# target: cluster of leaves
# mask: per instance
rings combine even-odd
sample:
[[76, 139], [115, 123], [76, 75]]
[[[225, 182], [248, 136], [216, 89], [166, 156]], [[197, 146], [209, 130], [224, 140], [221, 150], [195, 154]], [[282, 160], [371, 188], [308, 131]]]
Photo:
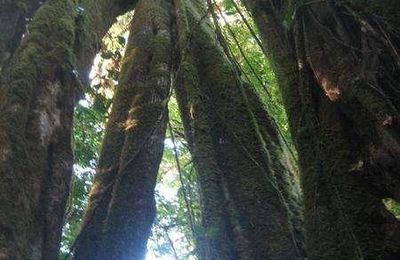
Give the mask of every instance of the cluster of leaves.
[[391, 199], [384, 199], [383, 202], [387, 209], [398, 219], [400, 219], [400, 203], [398, 201]]

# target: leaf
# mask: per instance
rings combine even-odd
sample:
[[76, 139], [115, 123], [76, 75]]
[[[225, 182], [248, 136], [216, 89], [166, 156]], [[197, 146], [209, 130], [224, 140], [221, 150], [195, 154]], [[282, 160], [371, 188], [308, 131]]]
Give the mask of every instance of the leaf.
[[111, 59], [113, 56], [113, 52], [109, 51], [105, 51], [101, 53], [101, 57], [104, 59]]
[[123, 47], [126, 43], [126, 38], [122, 36], [117, 36], [118, 43], [122, 45]]

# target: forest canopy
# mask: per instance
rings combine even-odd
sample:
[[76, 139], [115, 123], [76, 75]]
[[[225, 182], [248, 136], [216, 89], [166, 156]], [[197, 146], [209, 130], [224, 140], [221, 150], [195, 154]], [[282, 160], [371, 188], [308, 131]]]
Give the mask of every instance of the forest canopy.
[[398, 176], [400, 168], [400, 2], [395, 0], [330, 0], [318, 1], [242, 0], [24, 0], [18, 1], [0, 0], [0, 259], [201, 259], [400, 259], [400, 180]]

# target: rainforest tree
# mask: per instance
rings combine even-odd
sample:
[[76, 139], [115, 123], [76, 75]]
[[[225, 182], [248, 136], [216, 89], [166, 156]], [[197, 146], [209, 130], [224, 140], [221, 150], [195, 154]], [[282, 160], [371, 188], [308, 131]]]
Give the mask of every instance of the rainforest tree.
[[0, 68], [2, 68], [5, 63], [10, 60], [21, 40], [22, 36], [26, 30], [26, 26], [40, 5], [40, 1], [36, 0], [22, 1], [18, 1], [2, 0], [0, 3], [1, 8], [0, 13], [0, 25], [1, 23], [0, 32]]
[[398, 4], [388, 1], [383, 6], [376, 1], [359, 1], [354, 5], [348, 1], [331, 1], [315, 2], [244, 0], [245, 4], [254, 17], [264, 41], [264, 49], [274, 63], [286, 108], [293, 137], [298, 151], [304, 195], [305, 211], [306, 246], [310, 259], [381, 259], [387, 257], [399, 257], [399, 221], [383, 206], [382, 199], [387, 198], [398, 199], [399, 133], [396, 119], [399, 114], [398, 65], [399, 34], [393, 25], [399, 17], [381, 16], [393, 8], [399, 10]]
[[22, 34], [20, 20], [27, 22], [37, 6], [37, 1], [19, 1], [16, 7], [14, 1], [2, 1], [1, 16], [1, 56], [6, 65], [1, 68], [0, 135], [0, 254], [3, 259], [53, 259], [57, 257], [65, 206], [68, 195], [73, 162], [71, 146], [71, 137], [72, 117], [74, 104], [81, 91], [93, 59], [99, 48], [98, 39], [101, 39], [113, 22], [116, 16], [124, 12], [129, 5], [121, 1], [81, 1], [80, 5], [64, 0], [44, 2], [27, 26], [21, 43], [16, 49]]
[[[178, 73], [177, 95], [188, 140], [198, 172], [203, 209], [204, 226], [217, 235], [205, 237], [205, 252], [201, 252], [202, 259], [265, 258], [287, 257], [295, 259], [301, 257], [301, 233], [296, 224], [298, 220], [290, 219], [294, 211], [296, 218], [300, 218], [297, 207], [296, 194], [285, 181], [290, 175], [286, 163], [284, 153], [281, 149], [277, 132], [257, 98], [252, 92], [251, 86], [242, 81], [234, 67], [220, 47], [209, 19], [203, 17], [207, 15], [204, 4], [200, 0], [190, 4], [184, 1], [179, 1], [178, 32], [180, 33], [181, 63]], [[273, 222], [267, 223], [259, 217], [264, 216]], [[263, 201], [263, 206], [259, 205], [257, 201]], [[226, 206], [221, 208], [221, 203]]]
[[[175, 5], [177, 17], [180, 63], [175, 66], [181, 86], [176, 89], [185, 127], [188, 140], [199, 176], [203, 214], [203, 234], [197, 236], [199, 256], [204, 259], [220, 259], [281, 257], [300, 258], [302, 247], [298, 198], [297, 190], [290, 187], [288, 179], [293, 177], [287, 167], [288, 160], [284, 150], [280, 150], [280, 142], [275, 129], [255, 94], [236, 74], [232, 64], [223, 56], [202, 2], [177, 1], [173, 3], [142, 1], [136, 7], [125, 63], [121, 72], [120, 85], [117, 91], [106, 134], [103, 148], [84, 223], [74, 249], [74, 258], [114, 258], [143, 257], [153, 214], [143, 216], [144, 223], [139, 220], [146, 208], [151, 209], [157, 166], [143, 172], [140, 162], [147, 146], [152, 139], [140, 138], [140, 133], [151, 133], [165, 114], [165, 107], [159, 106], [159, 113], [143, 108], [154, 104], [154, 92], [158, 89], [157, 84], [167, 84], [168, 71], [164, 72], [164, 80], [158, 80], [151, 69], [168, 68], [164, 63], [174, 51], [169, 43], [161, 40], [171, 34], [171, 6]], [[159, 164], [161, 154], [154, 153], [154, 147], [150, 146], [152, 157], [144, 158], [155, 166]], [[135, 149], [126, 155], [127, 159], [121, 159], [118, 151], [126, 146]], [[131, 196], [143, 203], [131, 207], [130, 215], [122, 215], [128, 211]], [[121, 189], [127, 198], [118, 202], [114, 197]], [[113, 213], [113, 204], [121, 203], [120, 213]], [[123, 160], [133, 165], [127, 169], [121, 166]], [[130, 129], [136, 134], [131, 138], [124, 137]], [[129, 160], [136, 152], [138, 157], [137, 164]], [[120, 178], [127, 175], [132, 182], [125, 180], [119, 184]], [[112, 222], [111, 214], [118, 214], [119, 218]], [[159, 137], [163, 136], [165, 126], [160, 128]], [[160, 99], [160, 104], [166, 103], [166, 96]], [[107, 233], [107, 229], [115, 233], [115, 238]], [[266, 222], [261, 215], [272, 220]], [[145, 81], [144, 86], [138, 85], [141, 81]], [[128, 185], [127, 190], [119, 186]], [[129, 112], [129, 102], [133, 102]], [[243, 152], [248, 153], [241, 159]], [[140, 193], [144, 186], [148, 188]], [[258, 205], [261, 200], [264, 206]], [[156, 64], [158, 58], [161, 65]], [[164, 54], [156, 57], [159, 52]], [[122, 167], [122, 172], [117, 168]]]
[[172, 57], [171, 28], [171, 4], [167, 1], [147, 0], [138, 2], [130, 31], [130, 36], [120, 77], [120, 82], [114, 100], [112, 109], [107, 126], [96, 174], [81, 231], [77, 238], [73, 253], [73, 259], [142, 259], [146, 251], [146, 244], [155, 215], [154, 191], [158, 169], [163, 149], [163, 145], [168, 117], [167, 106], [171, 84], [170, 75]]
[[[159, 204], [162, 215], [169, 214], [179, 219], [167, 224], [156, 217], [156, 229], [164, 234], [175, 259], [179, 256], [169, 232], [177, 225], [186, 225], [185, 235], [193, 239], [191, 255], [204, 259], [396, 259], [400, 256], [399, 237], [399, 222], [383, 203], [389, 199], [394, 203], [400, 198], [398, 173], [400, 157], [399, 130], [399, 4], [394, 0], [296, 1], [242, 0], [246, 12], [239, 1], [187, 0], [84, 0], [20, 1], [0, 0], [0, 259], [57, 259], [65, 217], [67, 221], [64, 232], [63, 254], [73, 259], [143, 259], [155, 216], [156, 183], [163, 152], [176, 165], [180, 184], [179, 205]], [[134, 10], [125, 52], [105, 50], [101, 40], [119, 15]], [[280, 101], [276, 88], [266, 85], [265, 74], [274, 74], [251, 62], [265, 63], [263, 55], [251, 54], [256, 43], [272, 63], [287, 114], [291, 133], [287, 132], [284, 112], [277, 105]], [[101, 77], [96, 84], [89, 77], [95, 56], [101, 49], [103, 59], [114, 58], [111, 69], [106, 69], [109, 78]], [[97, 168], [94, 180], [89, 176], [74, 177], [73, 188], [68, 201], [74, 162], [82, 167]], [[81, 98], [94, 97], [92, 106], [76, 105]], [[100, 91], [115, 92], [112, 102], [100, 95]], [[126, 37], [119, 35], [114, 40], [125, 46]], [[87, 135], [85, 127], [94, 125], [97, 129]], [[75, 125], [75, 141], [70, 137], [74, 119]], [[80, 212], [71, 220], [70, 216], [77, 206]], [[245, 41], [244, 27], [253, 38]], [[90, 184], [91, 189], [87, 203], [84, 195]], [[96, 146], [102, 140], [98, 163]], [[257, 34], [249, 13], [260, 30]], [[297, 150], [293, 152], [291, 137]], [[79, 234], [74, 237], [81, 220]]]

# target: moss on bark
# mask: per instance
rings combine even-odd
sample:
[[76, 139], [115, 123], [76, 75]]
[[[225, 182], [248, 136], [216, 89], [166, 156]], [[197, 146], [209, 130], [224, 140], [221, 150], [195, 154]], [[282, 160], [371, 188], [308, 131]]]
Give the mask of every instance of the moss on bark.
[[[392, 185], [398, 181], [394, 173], [376, 166], [376, 150], [388, 155], [386, 163], [391, 166], [398, 159], [396, 134], [381, 126], [386, 115], [397, 114], [396, 101], [385, 95], [392, 91], [384, 78], [397, 82], [397, 77], [393, 73], [399, 69], [394, 66], [388, 71], [385, 63], [395, 64], [396, 60], [383, 41], [372, 36], [376, 23], [363, 16], [351, 7], [335, 1], [298, 6], [293, 26], [289, 30], [283, 26], [283, 14], [287, 11], [281, 2], [257, 1], [243, 1], [252, 13], [259, 28], [269, 55], [274, 62], [290, 123], [291, 130], [298, 150], [304, 195], [305, 209], [306, 245], [309, 259], [383, 259], [387, 257], [397, 257], [399, 249], [396, 243], [398, 239], [399, 223], [382, 205], [382, 197], [394, 195]], [[369, 52], [371, 46], [379, 47], [382, 52]]]
[[1, 0], [0, 3], [1, 8], [0, 13], [0, 71], [5, 67], [10, 60], [20, 43], [23, 35], [26, 30], [26, 27], [32, 18], [34, 14], [39, 7], [41, 3], [37, 0], [25, 0], [17, 1], [5, 0]]
[[[40, 241], [42, 232], [38, 232], [39, 227], [35, 225], [36, 221], [35, 217], [38, 212], [42, 183], [48, 170], [46, 162], [53, 131], [59, 126], [59, 112], [64, 108], [59, 99], [72, 87], [71, 82], [64, 86], [64, 91], [58, 90], [59, 83], [65, 79], [62, 74], [72, 60], [72, 50], [74, 35], [74, 17], [73, 6], [67, 1], [54, 1], [42, 7], [30, 26], [30, 33], [26, 36], [15, 57], [5, 71], [1, 87], [1, 151], [1, 205], [2, 209], [1, 224], [7, 232], [2, 233], [0, 249], [7, 259], [22, 259], [32, 255], [34, 260], [41, 251], [40, 244], [32, 243], [31, 238], [38, 234]], [[73, 111], [70, 105], [65, 112]]]
[[[269, 135], [277, 136], [276, 129], [269, 125], [260, 126], [256, 114], [252, 110], [255, 106], [260, 114], [258, 100], [253, 96], [250, 101], [246, 93], [246, 85], [236, 76], [232, 65], [227, 59], [216, 40], [210, 21], [206, 16], [205, 7], [200, 1], [194, 1], [190, 4], [186, 2], [188, 34], [178, 36], [188, 43], [182, 47], [181, 56], [190, 55], [190, 59], [183, 62], [181, 66], [186, 69], [189, 63], [191, 67], [190, 73], [186, 75], [192, 82], [186, 90], [181, 90], [181, 103], [181, 110], [187, 109], [182, 114], [189, 118], [190, 123], [186, 123], [187, 135], [196, 135], [194, 126], [207, 125], [208, 130], [212, 143], [207, 149], [212, 149], [209, 153], [208, 158], [212, 156], [219, 169], [214, 169], [213, 175], [218, 181], [211, 194], [202, 191], [203, 201], [221, 200], [220, 193], [224, 195], [225, 205], [229, 204], [234, 207], [234, 212], [221, 212], [209, 205], [209, 214], [230, 215], [230, 219], [225, 226], [228, 230], [218, 230], [213, 239], [220, 240], [227, 234], [231, 235], [235, 249], [229, 255], [241, 259], [287, 258], [294, 259], [301, 257], [301, 239], [293, 231], [293, 223], [289, 217], [291, 200], [283, 195], [280, 185], [286, 186], [275, 177], [286, 173], [278, 170], [271, 162], [271, 152], [276, 157], [279, 153], [279, 144], [269, 145], [275, 143]], [[222, 246], [229, 250], [229, 241], [221, 241]], [[201, 142], [194, 140], [192, 145], [200, 146], [205, 140], [201, 138]], [[221, 256], [220, 252], [210, 252], [215, 254], [210, 259]], [[201, 185], [201, 178], [213, 178], [209, 175], [204, 177], [199, 176]], [[210, 164], [210, 160], [204, 160], [203, 164]], [[199, 160], [205, 158], [197, 158], [195, 153], [193, 158]], [[206, 191], [210, 187], [201, 187]], [[194, 147], [191, 152], [197, 152]]]
[[[68, 195], [70, 177], [72, 172], [71, 132], [73, 108], [75, 101], [75, 95], [80, 86], [76, 71], [83, 75], [89, 74], [83, 67], [87, 69], [99, 47], [92, 43], [98, 38], [86, 38], [86, 42], [91, 49], [76, 41], [78, 15], [75, 4], [71, 1], [56, 0], [44, 3], [31, 22], [24, 38], [10, 62], [3, 69], [0, 90], [1, 94], [0, 101], [1, 114], [0, 119], [0, 169], [1, 191], [0, 198], [0, 254], [3, 259], [53, 259], [57, 257], [66, 199]], [[83, 1], [86, 6], [99, 6], [98, 13], [91, 12], [83, 14], [88, 18], [80, 26], [101, 38], [106, 32], [112, 20], [123, 11], [120, 5], [121, 1], [88, 1]], [[86, 50], [85, 59], [75, 58], [78, 49]], [[86, 21], [98, 19], [96, 24]], [[104, 2], [109, 3], [109, 9], [105, 8]], [[103, 23], [99, 17], [106, 18]]]
[[121, 73], [120, 83], [115, 96], [112, 110], [108, 124], [95, 180], [91, 191], [89, 204], [81, 231], [78, 237], [74, 253], [74, 259], [144, 259], [147, 241], [155, 214], [154, 191], [158, 169], [162, 154], [166, 125], [168, 119], [167, 104], [169, 94], [172, 59], [171, 25], [172, 21], [171, 5], [169, 1], [159, 0], [143, 0], [138, 2], [132, 23], [130, 36], [124, 64]]
[[237, 254], [234, 248], [233, 233], [233, 226], [230, 220], [230, 214], [227, 210], [229, 202], [224, 195], [224, 185], [223, 174], [216, 160], [216, 156], [213, 145], [212, 134], [212, 129], [209, 123], [208, 112], [208, 108], [205, 100], [206, 98], [200, 89], [200, 81], [196, 64], [196, 58], [192, 50], [192, 42], [191, 27], [189, 27], [187, 16], [187, 6], [186, 2], [177, 0], [175, 4], [177, 27], [177, 33], [179, 41], [180, 55], [180, 61], [177, 71], [176, 93], [187, 140], [189, 145], [194, 164], [197, 171], [201, 195], [202, 225], [202, 231], [196, 235], [197, 248], [200, 259], [237, 259]]

